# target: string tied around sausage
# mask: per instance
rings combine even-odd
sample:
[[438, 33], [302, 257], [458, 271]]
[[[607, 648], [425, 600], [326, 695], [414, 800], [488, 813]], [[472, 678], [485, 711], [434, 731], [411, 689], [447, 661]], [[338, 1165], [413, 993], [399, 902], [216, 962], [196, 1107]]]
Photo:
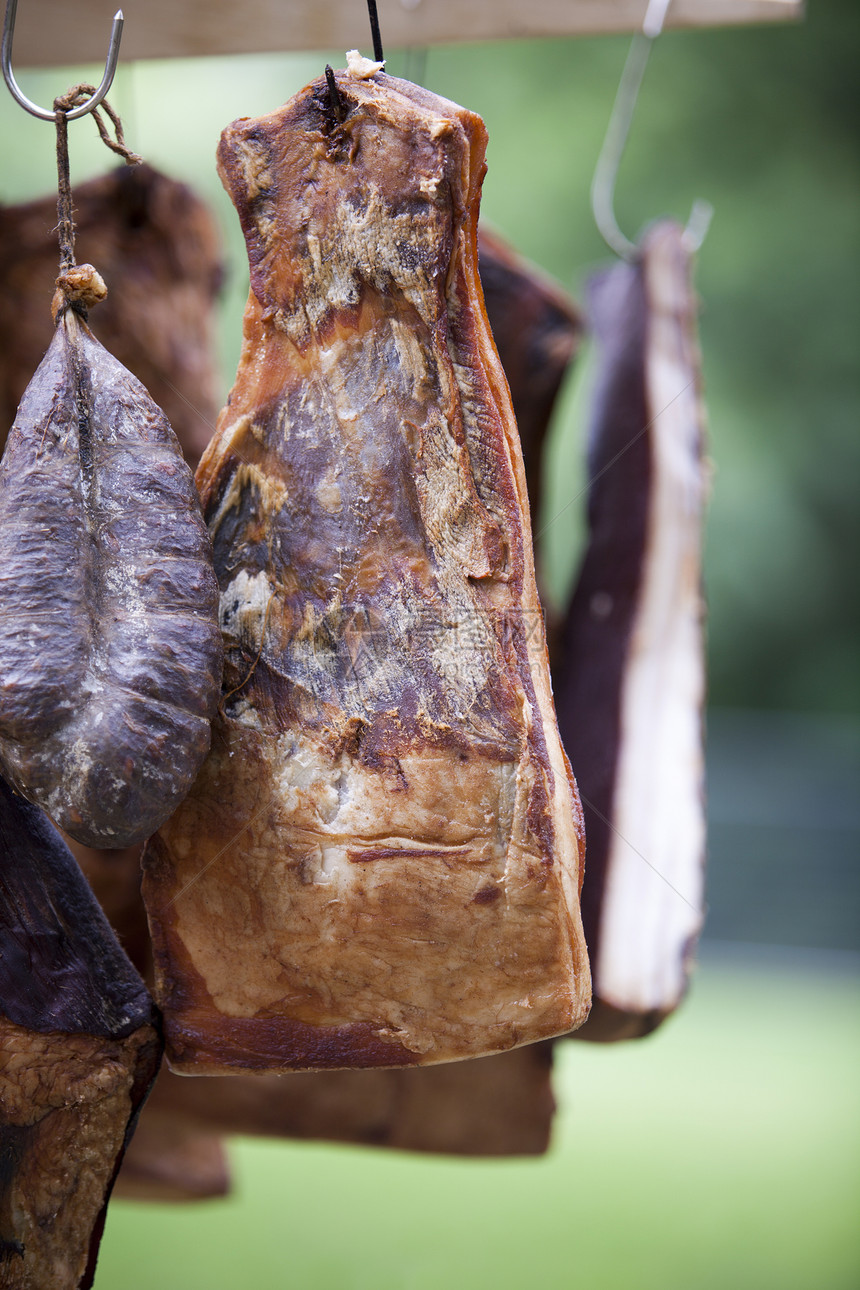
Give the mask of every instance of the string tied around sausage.
[[[75, 260], [75, 241], [74, 216], [70, 177], [68, 143], [68, 113], [88, 99], [96, 91], [92, 85], [82, 83], [72, 87], [53, 101], [57, 138], [58, 202], [58, 220], [57, 229], [60, 253], [60, 272], [56, 281], [57, 291], [52, 302], [52, 314], [55, 320], [69, 307], [86, 321], [88, 308], [106, 296], [107, 289], [102, 278], [92, 266], [77, 266]], [[94, 119], [103, 143], [130, 165], [139, 164], [143, 159], [131, 150], [125, 141], [121, 119], [105, 99], [89, 113]], [[115, 131], [113, 138], [101, 114], [103, 109]]]

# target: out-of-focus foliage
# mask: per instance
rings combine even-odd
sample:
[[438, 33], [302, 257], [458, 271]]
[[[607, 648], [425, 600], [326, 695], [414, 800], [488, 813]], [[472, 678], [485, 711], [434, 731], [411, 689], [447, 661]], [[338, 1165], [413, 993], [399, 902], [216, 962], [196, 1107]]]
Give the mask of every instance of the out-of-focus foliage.
[[[714, 223], [700, 257], [701, 325], [715, 470], [707, 556], [713, 701], [720, 704], [835, 710], [860, 706], [860, 671], [856, 657], [858, 536], [855, 497], [860, 469], [857, 423], [860, 326], [860, 180], [855, 83], [860, 11], [854, 0], [810, 0], [807, 20], [798, 26], [664, 33], [654, 50], [619, 181], [617, 215], [627, 234], [664, 213], [684, 218], [695, 196], [716, 206]], [[591, 223], [587, 192], [627, 47], [626, 37], [432, 49], [424, 65], [424, 83], [482, 113], [491, 133], [484, 213], [515, 244], [582, 297], [588, 270], [608, 257]], [[233, 118], [273, 109], [330, 61], [342, 65], [341, 50], [317, 57], [281, 55], [156, 63], [121, 68], [114, 96], [132, 143], [153, 163], [195, 184], [218, 205], [232, 266], [224, 304], [224, 385], [228, 386], [237, 358], [247, 268], [235, 217], [217, 182], [212, 159], [221, 127]], [[555, 436], [543, 529], [551, 585], [560, 600], [572, 575], [582, 531], [582, 449], [587, 411], [587, 384], [568, 391]], [[25, 116], [5, 94], [0, 103], [0, 195], [7, 201], [43, 192], [54, 184], [52, 128]], [[80, 181], [110, 164], [89, 122], [71, 128], [72, 176]], [[20, 75], [26, 90], [47, 102], [83, 69]], [[396, 75], [414, 70], [422, 60], [393, 51], [388, 66]]]

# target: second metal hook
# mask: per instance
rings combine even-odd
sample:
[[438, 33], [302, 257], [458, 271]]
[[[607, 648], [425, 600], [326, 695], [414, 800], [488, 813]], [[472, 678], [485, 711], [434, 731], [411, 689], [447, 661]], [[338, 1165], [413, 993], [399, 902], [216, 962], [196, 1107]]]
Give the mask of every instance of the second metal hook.
[[[56, 117], [56, 110], [41, 108], [26, 96], [19, 87], [13, 73], [11, 63], [12, 47], [18, 0], [7, 0], [2, 41], [2, 65], [3, 77], [10, 92], [22, 108], [39, 119], [53, 121]], [[120, 44], [124, 22], [122, 11], [120, 9], [114, 16], [104, 74], [98, 88], [86, 102], [66, 112], [67, 120], [77, 119], [93, 111], [104, 99], [112, 85], [118, 64]]]
[[[610, 248], [628, 262], [636, 257], [637, 248], [620, 230], [614, 212], [614, 195], [617, 176], [653, 41], [662, 31], [670, 0], [649, 0], [642, 30], [635, 35], [625, 64], [602, 149], [596, 167], [591, 189], [592, 212], [599, 231]], [[698, 250], [704, 240], [714, 210], [709, 203], [697, 199], [694, 204], [685, 232], [685, 240], [691, 252]]]

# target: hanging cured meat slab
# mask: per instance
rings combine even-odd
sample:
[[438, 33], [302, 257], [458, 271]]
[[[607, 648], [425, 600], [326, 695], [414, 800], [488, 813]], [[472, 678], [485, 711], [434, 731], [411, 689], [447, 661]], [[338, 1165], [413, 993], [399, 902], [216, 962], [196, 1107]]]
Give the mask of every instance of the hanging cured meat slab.
[[475, 232], [486, 132], [475, 114], [366, 67], [337, 77], [335, 94], [320, 80], [268, 117], [236, 122], [223, 134], [218, 165], [242, 221], [252, 268], [238, 378], [198, 476], [219, 578], [227, 662], [225, 693], [212, 751], [188, 799], [147, 848], [144, 881], [171, 1062], [188, 1072], [434, 1063], [499, 1051], [576, 1027], [588, 1012], [589, 974], [578, 908], [582, 838], [576, 791], [556, 731], [532, 556], [525, 481], [507, 387], [487, 326], [478, 280]]
[[662, 221], [645, 236], [635, 263], [620, 263], [596, 279], [591, 286], [591, 316], [601, 355], [590, 443], [587, 549], [567, 620], [556, 679], [559, 720], [565, 746], [578, 769], [588, 836], [588, 867], [583, 892], [583, 916], [594, 974], [595, 1008], [579, 1037], [599, 1040], [631, 1037], [651, 1031], [683, 996], [702, 917], [705, 829], [703, 791], [702, 708], [705, 687], [701, 566], [702, 523], [707, 486], [700, 367], [690, 256], [678, 225]]

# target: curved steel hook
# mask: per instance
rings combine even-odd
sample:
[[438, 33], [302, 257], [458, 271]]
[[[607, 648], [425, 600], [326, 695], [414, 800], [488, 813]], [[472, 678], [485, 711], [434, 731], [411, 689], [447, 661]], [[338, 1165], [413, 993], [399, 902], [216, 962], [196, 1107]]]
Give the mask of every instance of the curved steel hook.
[[[662, 31], [670, 0], [649, 0], [642, 30], [635, 35], [624, 68], [601, 152], [596, 166], [591, 189], [592, 212], [598, 229], [610, 249], [627, 261], [634, 259], [638, 249], [620, 230], [614, 212], [614, 190], [621, 159], [624, 151], [653, 41]], [[713, 212], [713, 206], [698, 199], [694, 204], [685, 231], [685, 240], [690, 251], [698, 250], [705, 238]]]
[[[55, 121], [56, 113], [54, 109], [43, 109], [29, 99], [20, 89], [12, 71], [11, 62], [12, 44], [17, 11], [18, 0], [7, 0], [2, 42], [2, 65], [3, 77], [10, 92], [22, 108], [41, 120]], [[114, 16], [104, 75], [94, 94], [84, 103], [66, 112], [67, 121], [77, 119], [91, 112], [103, 101], [113, 82], [118, 62], [120, 44], [124, 20], [121, 9]]]

